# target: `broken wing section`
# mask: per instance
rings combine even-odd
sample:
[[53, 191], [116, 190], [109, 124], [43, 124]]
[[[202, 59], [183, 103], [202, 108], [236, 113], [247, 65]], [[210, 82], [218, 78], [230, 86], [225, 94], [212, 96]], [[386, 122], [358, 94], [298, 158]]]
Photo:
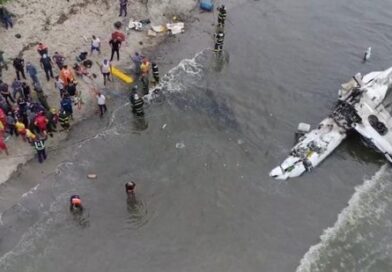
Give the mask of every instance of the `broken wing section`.
[[324, 160], [347, 136], [345, 129], [337, 125], [333, 118], [328, 117], [319, 124], [318, 128], [311, 131], [300, 138], [298, 143], [291, 149], [289, 155], [283, 163], [275, 168], [270, 172], [270, 176], [276, 179], [284, 180], [289, 178], [298, 177], [306, 171], [310, 171]]

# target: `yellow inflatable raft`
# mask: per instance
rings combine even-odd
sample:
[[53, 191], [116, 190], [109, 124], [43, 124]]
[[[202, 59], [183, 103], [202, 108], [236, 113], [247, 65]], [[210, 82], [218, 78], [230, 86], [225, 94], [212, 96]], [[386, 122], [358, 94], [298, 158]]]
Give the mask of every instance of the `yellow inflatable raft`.
[[121, 80], [127, 84], [130, 84], [134, 82], [133, 78], [129, 75], [125, 74], [124, 72], [117, 68], [113, 66], [112, 65], [111, 71], [112, 75]]

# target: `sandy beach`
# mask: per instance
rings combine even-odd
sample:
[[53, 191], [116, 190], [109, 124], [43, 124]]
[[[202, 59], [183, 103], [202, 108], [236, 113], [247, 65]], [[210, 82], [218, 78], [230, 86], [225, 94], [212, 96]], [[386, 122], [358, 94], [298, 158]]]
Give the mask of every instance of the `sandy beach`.
[[[85, 78], [77, 78], [78, 84], [78, 89], [81, 93], [83, 104], [80, 109], [76, 109], [72, 125], [96, 113], [96, 102], [92, 87], [103, 88], [103, 79], [97, 64], [110, 57], [110, 49], [109, 42], [111, 34], [114, 30], [114, 23], [120, 21], [124, 25], [120, 30], [127, 34], [126, 41], [122, 44], [120, 61], [114, 60], [113, 65], [128, 71], [133, 66], [130, 56], [136, 52], [147, 54], [168, 36], [167, 32], [158, 34], [154, 37], [149, 37], [146, 32], [154, 25], [164, 24], [172, 21], [173, 16], [186, 22], [192, 17], [191, 12], [195, 9], [197, 0], [180, 0], [128, 1], [128, 16], [119, 18], [119, 5], [118, 1], [111, 2], [107, 0], [78, 0], [62, 1], [50, 0], [46, 1], [40, 0], [33, 1], [21, 0], [8, 1], [3, 5], [15, 16], [13, 19], [14, 27], [10, 29], [0, 28], [1, 45], [0, 50], [4, 51], [4, 57], [8, 65], [8, 70], [3, 70], [2, 80], [10, 85], [15, 77], [15, 71], [12, 65], [12, 59], [18, 55], [22, 55], [26, 63], [31, 61], [38, 69], [38, 76], [50, 106], [59, 109], [60, 94], [55, 90], [54, 80], [46, 81], [44, 71], [39, 66], [39, 56], [36, 50], [37, 43], [42, 42], [48, 46], [50, 57], [56, 51], [65, 57], [65, 64], [72, 66], [80, 52], [89, 52], [92, 34], [101, 39], [101, 55], [94, 54], [88, 57], [94, 64], [89, 70], [90, 74], [96, 74], [97, 78], [93, 79]], [[35, 153], [34, 149], [19, 138], [11, 137], [6, 141], [11, 155], [0, 154], [0, 162], [2, 171], [0, 171], [0, 183], [7, 181], [10, 176], [18, 167], [34, 157]], [[137, 20], [149, 19], [151, 23], [145, 26], [142, 31], [126, 30], [130, 18]], [[55, 149], [59, 142], [67, 137], [67, 133], [62, 132], [47, 140], [48, 148]], [[121, 86], [121, 83], [117, 82], [108, 88]], [[55, 77], [59, 72], [58, 68], [54, 66]], [[32, 83], [26, 74], [28, 83]]]

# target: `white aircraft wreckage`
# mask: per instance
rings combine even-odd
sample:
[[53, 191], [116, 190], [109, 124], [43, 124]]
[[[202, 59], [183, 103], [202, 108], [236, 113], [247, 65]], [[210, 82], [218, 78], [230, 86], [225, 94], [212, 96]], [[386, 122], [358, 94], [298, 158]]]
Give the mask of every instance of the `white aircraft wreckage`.
[[[372, 72], [362, 77], [360, 74], [355, 75], [352, 80], [344, 84], [339, 91], [339, 101], [330, 116], [323, 120], [316, 129], [309, 131], [309, 129], [299, 138], [297, 143], [291, 150], [288, 157], [284, 160], [282, 164], [273, 169], [270, 173], [271, 177], [284, 180], [288, 178], [298, 177], [306, 171], [310, 171], [324, 160], [347, 136], [347, 132], [352, 130], [357, 132], [362, 135], [365, 140], [381, 152], [386, 157], [388, 161], [392, 162], [392, 117], [389, 111], [392, 105], [392, 101], [388, 102], [386, 98], [392, 82], [392, 67], [382, 72]], [[306, 131], [306, 124], [300, 124], [299, 128], [300, 132]]]

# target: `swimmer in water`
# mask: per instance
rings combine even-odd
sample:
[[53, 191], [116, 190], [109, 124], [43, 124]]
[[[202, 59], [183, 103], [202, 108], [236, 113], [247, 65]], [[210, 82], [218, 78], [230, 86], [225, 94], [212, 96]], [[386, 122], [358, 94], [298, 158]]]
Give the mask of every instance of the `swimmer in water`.
[[128, 196], [133, 195], [134, 195], [135, 191], [134, 193], [136, 185], [133, 181], [130, 181], [126, 183], [125, 186], [126, 192]]
[[82, 212], [83, 210], [83, 208], [80, 197], [79, 195], [72, 195], [70, 198], [70, 211], [74, 213], [77, 212]]

